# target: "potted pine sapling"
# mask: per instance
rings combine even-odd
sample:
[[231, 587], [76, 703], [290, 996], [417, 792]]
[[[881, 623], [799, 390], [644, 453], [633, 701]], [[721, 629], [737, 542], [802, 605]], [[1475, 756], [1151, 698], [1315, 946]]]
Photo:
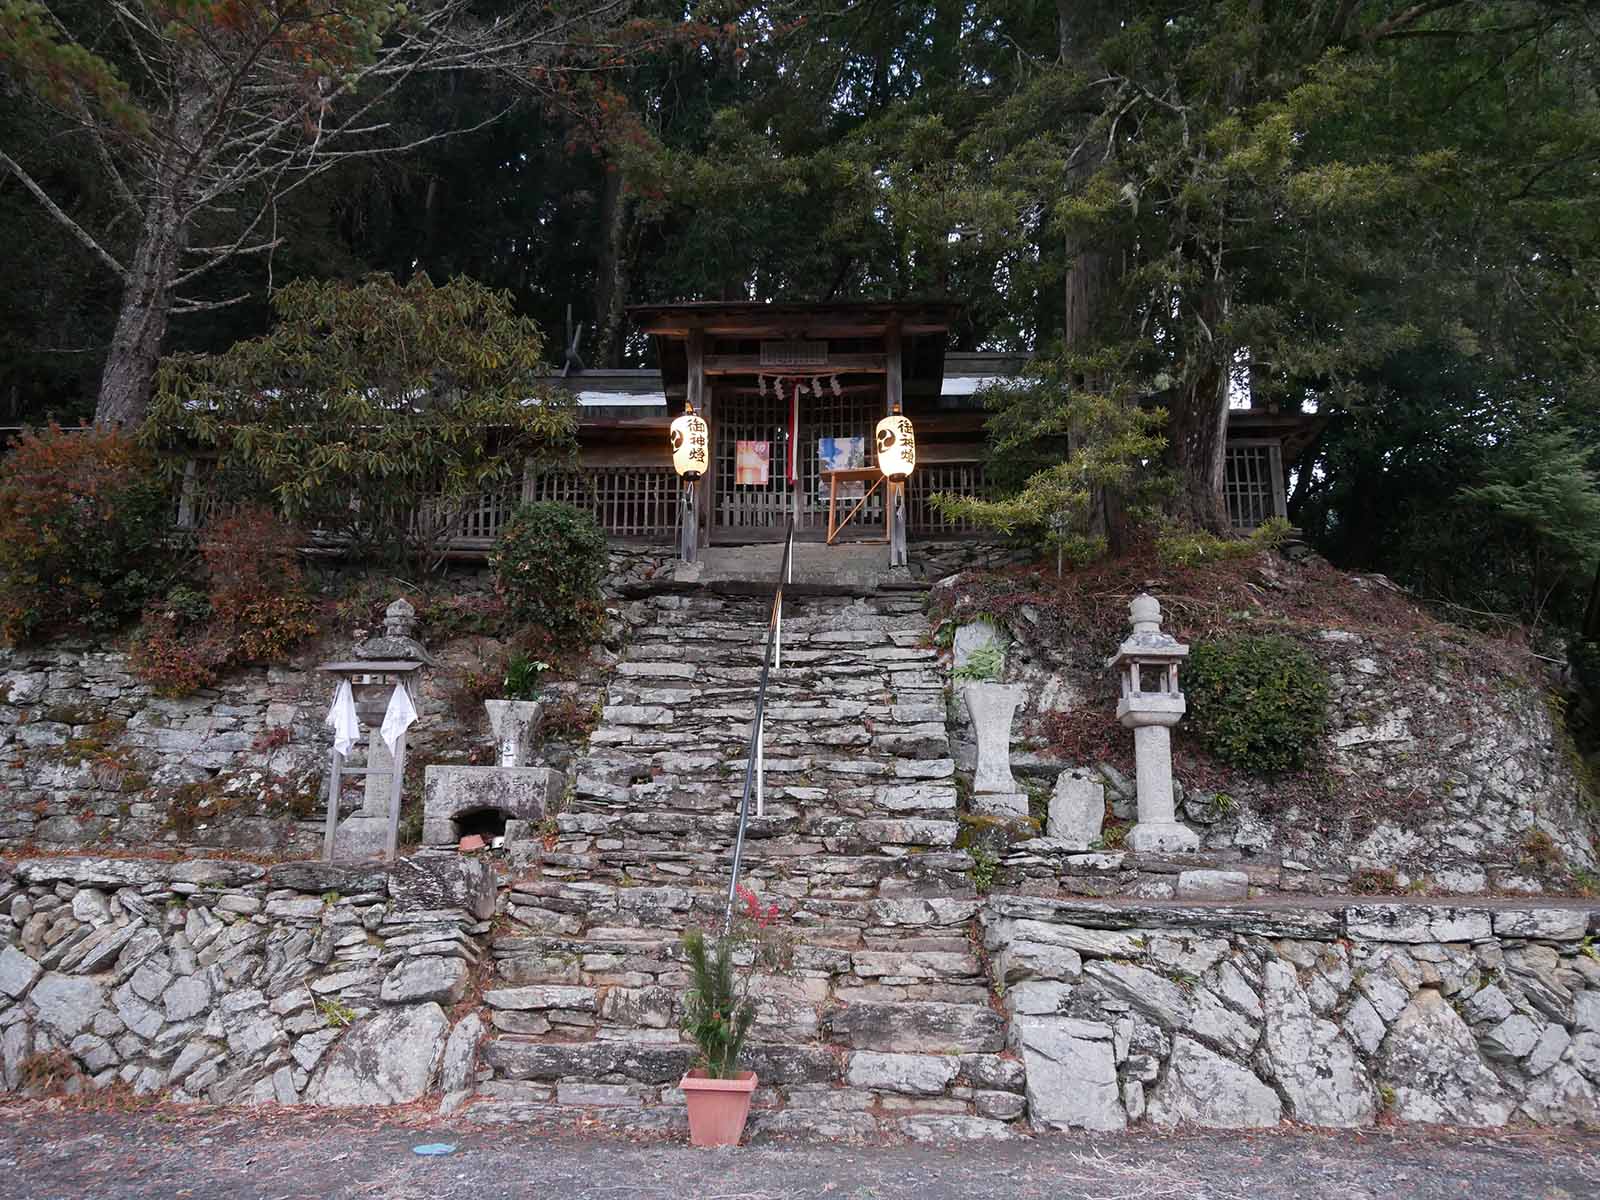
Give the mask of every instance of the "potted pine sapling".
[[749, 975], [736, 969], [735, 957], [740, 947], [752, 943], [750, 970], [762, 969], [780, 972], [787, 968], [790, 950], [787, 940], [767, 929], [778, 913], [776, 905], [762, 906], [750, 890], [741, 886], [737, 891], [746, 908], [733, 930], [709, 944], [703, 931], [691, 928], [684, 935], [684, 948], [691, 975], [690, 987], [684, 998], [682, 1029], [698, 1050], [695, 1066], [679, 1082], [686, 1099], [692, 1144], [705, 1147], [735, 1145], [740, 1141], [758, 1079], [755, 1071], [739, 1069], [740, 1058], [756, 1016], [756, 1005], [749, 997]]
[[696, 1065], [679, 1082], [686, 1099], [692, 1144], [707, 1147], [739, 1144], [758, 1079], [754, 1071], [738, 1069], [738, 1061], [756, 1014], [754, 1003], [739, 989], [733, 959], [735, 938], [724, 936], [711, 948], [701, 930], [691, 929], [684, 936], [684, 946], [691, 974], [691, 986], [685, 997], [683, 1028], [698, 1050]]

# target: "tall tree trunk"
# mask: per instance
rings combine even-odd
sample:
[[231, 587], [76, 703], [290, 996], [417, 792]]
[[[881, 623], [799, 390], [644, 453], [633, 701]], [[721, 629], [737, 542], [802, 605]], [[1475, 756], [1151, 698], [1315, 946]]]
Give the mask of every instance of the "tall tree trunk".
[[[1184, 523], [1221, 535], [1230, 530], [1223, 494], [1228, 408], [1228, 348], [1209, 342], [1195, 351], [1205, 355], [1205, 365], [1186, 385], [1169, 412], [1167, 461], [1179, 477], [1179, 490], [1172, 503], [1172, 515]], [[1226, 317], [1226, 300], [1214, 290], [1207, 290], [1200, 299], [1200, 314], [1209, 330], [1220, 330]]]
[[[1104, 245], [1069, 237], [1065, 247], [1066, 268], [1063, 291], [1063, 347], [1069, 351], [1086, 346], [1115, 277], [1114, 260]], [[1104, 15], [1097, 7], [1068, 0], [1057, 0], [1058, 56], [1063, 64], [1085, 69], [1089, 64]], [[1105, 538], [1109, 552], [1120, 555], [1130, 547], [1132, 534], [1124, 497], [1117, 488], [1097, 487], [1090, 499], [1089, 529], [1090, 535]], [[1101, 157], [1086, 149], [1066, 167], [1065, 190], [1070, 194], [1079, 190], [1101, 165]], [[1073, 381], [1073, 386], [1091, 391], [1101, 386], [1103, 381], [1080, 374]], [[1069, 435], [1069, 447], [1075, 447], [1076, 435]]]
[[595, 322], [594, 365], [604, 367], [619, 367], [622, 362], [625, 337], [624, 316], [629, 279], [627, 255], [628, 232], [632, 208], [624, 189], [621, 169], [608, 163], [600, 204], [600, 224], [597, 233], [597, 269], [592, 301]]
[[157, 368], [174, 301], [173, 288], [187, 244], [189, 213], [184, 202], [200, 151], [200, 136], [209, 96], [208, 84], [198, 71], [179, 88], [170, 111], [163, 150], [154, 163], [154, 180], [126, 278], [120, 310], [97, 396], [95, 424], [134, 427], [143, 421], [152, 395]]
[[1211, 368], [1204, 373], [1181, 404], [1175, 406], [1168, 423], [1169, 460], [1180, 476], [1179, 494], [1173, 499], [1175, 517], [1197, 528], [1223, 535], [1229, 528], [1222, 487], [1225, 461], [1227, 414], [1224, 372]]
[[172, 282], [175, 277], [182, 245], [180, 222], [170, 193], [163, 189], [147, 211], [129, 271], [115, 329], [101, 379], [94, 418], [98, 425], [134, 426], [142, 422], [151, 397], [162, 344], [169, 322]]

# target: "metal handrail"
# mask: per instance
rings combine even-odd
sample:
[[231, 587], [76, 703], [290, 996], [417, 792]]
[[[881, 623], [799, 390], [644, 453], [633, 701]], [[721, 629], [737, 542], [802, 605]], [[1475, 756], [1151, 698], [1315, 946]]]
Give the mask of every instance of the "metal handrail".
[[755, 710], [747, 746], [746, 770], [729, 887], [726, 901], [723, 928], [724, 937], [730, 932], [734, 902], [738, 889], [740, 870], [753, 789], [759, 787], [759, 776], [764, 768], [762, 746], [765, 707], [769, 676], [777, 655], [781, 633], [782, 605], [785, 585], [790, 581], [795, 533], [795, 522], [792, 514], [787, 529], [780, 569], [774, 593], [757, 693]]

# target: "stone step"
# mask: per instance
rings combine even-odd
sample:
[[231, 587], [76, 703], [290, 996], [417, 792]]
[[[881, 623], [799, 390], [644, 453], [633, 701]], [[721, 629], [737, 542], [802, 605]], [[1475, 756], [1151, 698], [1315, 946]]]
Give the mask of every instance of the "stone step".
[[[916, 676], [937, 667], [938, 651], [891, 645], [810, 648], [786, 642], [782, 645], [779, 663], [769, 673], [769, 681], [786, 673], [802, 674], [810, 672], [843, 677], [877, 672], [891, 677], [902, 674]], [[688, 662], [695, 666], [695, 675], [676, 674], [670, 677], [691, 680], [719, 681], [718, 672], [746, 669], [758, 672], [764, 661], [764, 647], [756, 643], [707, 642], [690, 645], [647, 644], [630, 646], [623, 654], [623, 663], [675, 666]]]
[[[944, 725], [930, 723], [914, 726], [836, 727], [831, 729], [779, 730], [768, 727], [763, 737], [766, 750], [774, 756], [787, 756], [847, 748], [870, 757], [948, 758], [951, 744]], [[674, 751], [688, 753], [716, 748], [727, 754], [741, 753], [748, 744], [749, 722], [722, 726], [674, 727], [627, 725], [607, 722], [590, 737], [591, 747], [628, 751], [640, 755]]]
[[[783, 1041], [762, 1036], [760, 1017], [744, 1060], [766, 1085], [838, 1083], [843, 1080], [842, 1061], [855, 1061], [855, 1085], [899, 1090], [897, 1077], [911, 1070], [925, 1071], [934, 1065], [885, 1056], [944, 1059], [943, 1082], [928, 1081], [927, 1089], [941, 1091], [959, 1074], [959, 1055], [998, 1056], [1005, 1048], [1005, 1019], [984, 1002], [959, 1003], [931, 1000], [834, 1002], [814, 1025], [816, 1039]], [[560, 1026], [561, 1017], [600, 1012], [621, 989], [598, 989], [533, 985], [516, 988], [493, 988], [485, 995], [496, 1012], [543, 1013], [551, 1034], [497, 1032], [485, 1044], [480, 1058], [497, 1080], [551, 1082], [574, 1080], [655, 1084], [674, 1083], [690, 1065], [694, 1052], [675, 1028], [613, 1030], [615, 1036], [602, 1037], [580, 1026]], [[670, 1021], [673, 989], [663, 986], [655, 1003], [666, 1005], [655, 1016], [662, 1023]], [[618, 1011], [638, 1003], [632, 996], [611, 1006]], [[758, 1006], [773, 1003], [773, 997], [757, 997]], [[787, 1029], [796, 1027], [786, 1015]]]
[[[653, 952], [661, 946], [675, 944], [681, 930], [689, 924], [716, 924], [724, 913], [726, 882], [645, 886], [619, 886], [595, 880], [565, 880], [546, 878], [512, 885], [506, 914], [511, 923], [528, 929], [494, 939], [495, 955], [570, 951], [580, 944], [608, 943], [600, 953]], [[755, 888], [762, 901], [778, 906], [781, 921], [798, 943], [852, 950], [897, 947], [914, 951], [952, 948], [955, 941], [965, 938], [978, 904], [975, 896], [934, 898], [854, 898], [790, 897]], [[565, 928], [553, 928], [549, 917], [569, 917]]]
[[[879, 784], [832, 780], [828, 786], [816, 786], [805, 773], [768, 773], [764, 779], [765, 817], [751, 817], [773, 832], [791, 832], [801, 828], [838, 836], [843, 829], [809, 824], [845, 816], [857, 819], [913, 816], [953, 820], [958, 804], [954, 777], [930, 780], [892, 780]], [[707, 782], [691, 782], [667, 775], [651, 782], [609, 787], [594, 783], [576, 792], [576, 802], [556, 818], [562, 831], [605, 835], [608, 821], [620, 822], [619, 828], [645, 831], [682, 832], [697, 828], [717, 829], [722, 818], [736, 825], [746, 778], [742, 774]]]
[[[942, 683], [938, 672], [931, 667], [891, 668], [866, 664], [800, 667], [786, 661], [768, 674], [768, 698], [789, 694], [842, 697], [878, 696], [903, 690], [942, 694]], [[760, 680], [760, 665], [718, 666], [705, 663], [620, 662], [610, 688], [658, 691], [672, 699], [705, 695], [753, 699]]]
[[[777, 859], [824, 853], [854, 858], [889, 858], [899, 863], [910, 853], [954, 846], [961, 832], [954, 813], [873, 815], [818, 814], [791, 818], [755, 816], [753, 803], [745, 838], [760, 842], [763, 854]], [[730, 803], [728, 812], [717, 814], [597, 812], [576, 810], [557, 817], [556, 852], [614, 854], [620, 862], [628, 857], [691, 849], [715, 854], [730, 849], [737, 835], [738, 817]], [[559, 865], [553, 854], [543, 855], [545, 866]]]
[[[742, 782], [747, 765], [742, 746], [737, 754], [702, 751], [667, 750], [589, 755], [580, 763], [576, 783], [578, 795], [622, 797], [621, 789], [672, 774], [689, 786], [713, 786], [716, 779]], [[825, 751], [800, 755], [781, 754], [773, 750], [763, 757], [768, 781], [798, 783], [800, 777], [826, 777], [848, 781], [850, 785], [870, 780], [945, 781], [954, 776], [955, 766], [953, 758], [915, 759], [857, 754], [839, 758]]]
[[[795, 845], [793, 854], [773, 853], [781, 844], [768, 842], [746, 859], [742, 877], [763, 896], [813, 900], [856, 900], [972, 896], [971, 857], [963, 851], [871, 855], [872, 846], [858, 842], [858, 854], [829, 853], [827, 846]], [[577, 851], [560, 846], [545, 855], [540, 869], [545, 879], [580, 881], [639, 886], [682, 886], [702, 880], [726, 880], [730, 854], [685, 850], [675, 842], [657, 849]]]
[[[656, 1044], [626, 1040], [559, 1043], [519, 1035], [500, 1035], [486, 1040], [479, 1060], [493, 1071], [496, 1080], [558, 1083], [564, 1081], [595, 1082], [627, 1082], [674, 1086], [693, 1063], [694, 1049], [686, 1044]], [[838, 1083], [842, 1075], [841, 1064], [830, 1049], [821, 1045], [753, 1042], [747, 1047], [745, 1061], [770, 1086]]]

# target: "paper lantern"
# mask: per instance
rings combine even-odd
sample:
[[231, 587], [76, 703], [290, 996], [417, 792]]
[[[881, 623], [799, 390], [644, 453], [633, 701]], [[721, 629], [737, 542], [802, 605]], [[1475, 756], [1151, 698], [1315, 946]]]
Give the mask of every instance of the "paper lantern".
[[915, 434], [911, 421], [897, 411], [879, 422], [876, 429], [877, 458], [879, 469], [890, 482], [903, 483], [914, 470], [916, 459]]
[[706, 471], [709, 459], [709, 432], [707, 423], [689, 407], [672, 422], [670, 428], [670, 439], [674, 469], [681, 478], [690, 481], [699, 479]]

